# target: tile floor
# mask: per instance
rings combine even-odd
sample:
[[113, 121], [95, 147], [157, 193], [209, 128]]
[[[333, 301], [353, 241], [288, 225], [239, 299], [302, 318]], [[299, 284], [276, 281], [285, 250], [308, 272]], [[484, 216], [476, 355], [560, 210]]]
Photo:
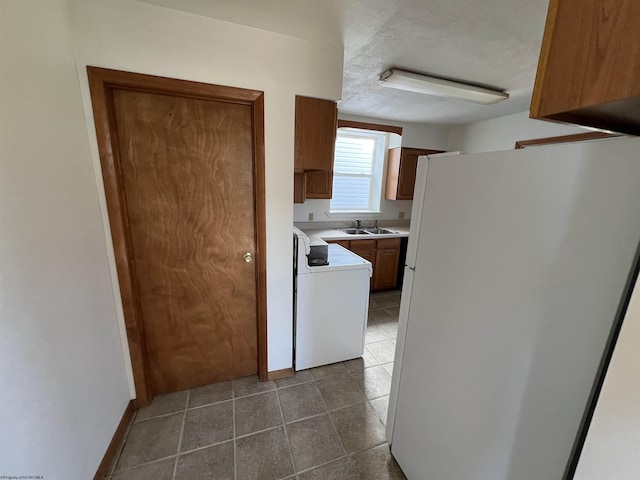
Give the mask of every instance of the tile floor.
[[260, 383], [256, 377], [247, 377], [156, 397], [151, 405], [138, 411], [129, 427], [124, 444], [108, 475], [107, 480], [274, 480], [278, 479], [317, 480], [369, 480], [406, 479], [390, 453], [384, 436], [394, 355], [400, 291], [371, 294], [365, 351], [362, 358], [302, 371], [290, 378]]

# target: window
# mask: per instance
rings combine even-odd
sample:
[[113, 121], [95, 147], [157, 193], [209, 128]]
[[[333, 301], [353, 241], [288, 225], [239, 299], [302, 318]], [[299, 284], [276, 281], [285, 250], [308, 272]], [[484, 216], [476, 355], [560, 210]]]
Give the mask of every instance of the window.
[[330, 204], [330, 210], [335, 213], [354, 212], [378, 212], [380, 207], [381, 185], [381, 172], [387, 140], [387, 134], [383, 133], [349, 129], [339, 129], [337, 133], [335, 150], [332, 198]]

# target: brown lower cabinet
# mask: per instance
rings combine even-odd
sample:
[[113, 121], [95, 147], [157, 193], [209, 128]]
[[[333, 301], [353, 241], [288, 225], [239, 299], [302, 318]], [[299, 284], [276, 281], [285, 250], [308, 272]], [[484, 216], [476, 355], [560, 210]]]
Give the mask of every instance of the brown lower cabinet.
[[377, 270], [375, 266], [375, 256], [376, 240], [350, 240], [348, 246], [343, 243], [346, 241], [341, 241], [341, 245], [350, 250], [354, 253], [367, 260], [372, 263], [373, 269], [373, 274], [370, 280], [370, 290], [374, 290], [374, 280]]
[[373, 290], [382, 290], [395, 288], [397, 284], [400, 246], [400, 238], [392, 238], [390, 239], [381, 239], [376, 241], [375, 260], [374, 264], [375, 266], [373, 281]]
[[383, 238], [385, 239], [341, 240], [328, 240], [327, 243], [335, 243], [339, 244], [372, 263], [373, 267], [373, 275], [371, 279], [371, 291], [391, 289], [396, 288], [397, 283], [401, 238]]
[[327, 242], [329, 243], [335, 243], [340, 245], [344, 247], [345, 248], [350, 249], [350, 241], [348, 240], [338, 240], [334, 241]]

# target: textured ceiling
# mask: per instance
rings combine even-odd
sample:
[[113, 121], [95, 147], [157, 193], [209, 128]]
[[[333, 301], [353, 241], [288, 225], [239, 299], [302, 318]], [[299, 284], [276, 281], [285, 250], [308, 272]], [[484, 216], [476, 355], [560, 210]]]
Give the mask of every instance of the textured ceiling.
[[[548, 4], [548, 0], [140, 0], [153, 4], [316, 41], [344, 45], [344, 74], [342, 100], [339, 105], [340, 112], [401, 121], [454, 124], [483, 120], [528, 110]], [[393, 67], [495, 87], [509, 91], [511, 98], [496, 105], [480, 105], [380, 87], [377, 82], [380, 74], [389, 67]]]

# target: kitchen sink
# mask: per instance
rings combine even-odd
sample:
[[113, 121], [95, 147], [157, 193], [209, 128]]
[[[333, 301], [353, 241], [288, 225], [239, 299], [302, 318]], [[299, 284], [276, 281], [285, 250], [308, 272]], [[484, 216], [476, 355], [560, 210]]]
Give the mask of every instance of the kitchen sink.
[[368, 228], [364, 229], [367, 233], [376, 235], [383, 234], [395, 234], [396, 232], [391, 231], [387, 229], [379, 227], [375, 227], [377, 228]]
[[348, 228], [340, 230], [343, 232], [350, 235], [355, 235], [364, 234], [366, 235], [371, 233], [366, 230], [367, 229], [359, 228]]
[[372, 235], [391, 234], [395, 234], [396, 232], [391, 231], [387, 229], [379, 227], [374, 228], [349, 228], [341, 229], [341, 231], [347, 234], [352, 235]]

